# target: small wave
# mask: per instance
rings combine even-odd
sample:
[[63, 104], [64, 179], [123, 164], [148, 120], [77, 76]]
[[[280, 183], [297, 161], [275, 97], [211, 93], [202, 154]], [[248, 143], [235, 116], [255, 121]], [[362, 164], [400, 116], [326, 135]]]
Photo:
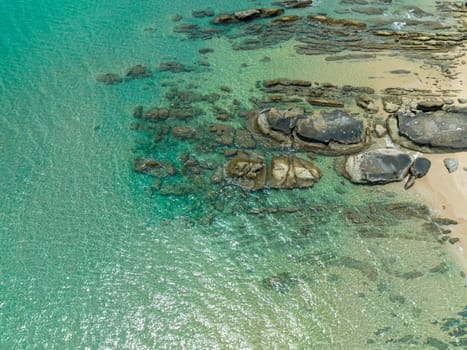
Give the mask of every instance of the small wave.
[[406, 25], [406, 22], [393, 22], [391, 26], [393, 29], [400, 30]]

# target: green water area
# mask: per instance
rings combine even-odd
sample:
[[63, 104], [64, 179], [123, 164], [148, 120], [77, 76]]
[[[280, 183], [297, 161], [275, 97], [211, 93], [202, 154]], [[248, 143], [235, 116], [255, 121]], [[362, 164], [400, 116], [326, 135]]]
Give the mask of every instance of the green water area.
[[421, 153], [449, 153], [467, 150], [467, 106], [459, 88], [459, 72], [465, 68], [465, 43], [467, 39], [467, 7], [464, 2], [383, 0], [220, 1], [80, 1], [20, 0], [12, 2], [0, 1], [0, 133], [0, 349], [467, 349], [467, 284], [465, 274], [446, 248], [457, 241], [449, 231], [455, 220], [438, 216], [410, 189], [429, 169], [429, 162]]

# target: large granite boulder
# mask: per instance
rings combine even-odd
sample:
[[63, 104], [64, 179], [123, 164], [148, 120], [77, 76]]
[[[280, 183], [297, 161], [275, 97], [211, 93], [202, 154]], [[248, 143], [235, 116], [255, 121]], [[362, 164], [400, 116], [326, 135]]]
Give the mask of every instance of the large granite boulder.
[[229, 160], [224, 169], [225, 177], [230, 179], [239, 184], [242, 188], [250, 190], [258, 190], [264, 188], [266, 184], [267, 169], [263, 158], [261, 157], [250, 156], [245, 154], [241, 154]]
[[279, 156], [274, 156], [271, 160], [268, 177], [268, 182], [271, 188], [297, 188], [310, 187], [321, 178], [321, 171], [309, 161], [297, 157], [284, 155]]
[[413, 162], [413, 160], [410, 154], [394, 149], [377, 149], [360, 154], [347, 157], [345, 164], [344, 174], [351, 182], [361, 184], [383, 184], [397, 181], [401, 181], [406, 177]]
[[279, 110], [272, 108], [261, 111], [256, 117], [255, 126], [262, 134], [276, 141], [280, 142], [282, 146], [292, 146], [303, 150], [319, 152], [319, 153], [335, 155], [349, 154], [357, 152], [364, 148], [368, 141], [369, 135], [363, 121], [341, 110], [336, 110], [328, 112], [324, 111], [323, 112], [317, 111], [312, 115], [306, 115], [302, 108], [290, 108], [286, 110]]
[[388, 127], [390, 131], [391, 138], [402, 145], [409, 148], [429, 153], [437, 152], [456, 151], [462, 151], [467, 150], [467, 112], [448, 112], [439, 110], [431, 113], [419, 112], [415, 114], [403, 112], [399, 112], [392, 118], [388, 119]]
[[305, 113], [302, 108], [290, 108], [286, 110], [279, 110], [272, 108], [261, 111], [256, 121], [258, 129], [264, 134], [277, 141], [291, 145], [292, 140], [291, 139], [292, 132], [298, 118], [304, 117]]
[[295, 145], [303, 149], [316, 151], [329, 154], [345, 154], [354, 153], [362, 149], [366, 143], [366, 130], [363, 121], [358, 119], [343, 111], [339, 110], [329, 112], [316, 112], [312, 115], [298, 120], [293, 131]]

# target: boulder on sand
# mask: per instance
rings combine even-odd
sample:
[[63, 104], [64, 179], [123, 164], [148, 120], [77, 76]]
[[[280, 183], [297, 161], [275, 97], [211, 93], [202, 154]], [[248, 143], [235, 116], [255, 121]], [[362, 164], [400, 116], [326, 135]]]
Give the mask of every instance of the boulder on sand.
[[401, 181], [406, 177], [413, 162], [413, 160], [410, 154], [394, 149], [379, 149], [370, 151], [356, 155], [350, 156], [346, 160], [345, 165], [344, 174], [351, 182], [361, 184], [385, 184], [390, 182]]

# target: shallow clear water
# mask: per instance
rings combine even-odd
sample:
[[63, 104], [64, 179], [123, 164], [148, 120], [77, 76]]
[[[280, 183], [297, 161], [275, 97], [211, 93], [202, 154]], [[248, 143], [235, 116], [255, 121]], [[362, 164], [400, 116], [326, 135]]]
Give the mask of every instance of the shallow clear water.
[[[152, 149], [149, 134], [132, 130], [134, 105], [158, 105], [171, 85], [183, 89], [193, 82], [202, 93], [217, 93], [220, 85], [229, 85], [233, 95], [220, 102], [230, 106], [235, 97], [247, 108], [257, 80], [288, 75], [288, 68], [276, 63], [274, 56], [282, 53], [278, 48], [244, 52], [232, 52], [230, 42], [222, 36], [206, 41], [190, 41], [173, 32], [172, 15], [179, 13], [189, 22], [201, 23], [203, 19], [191, 19], [191, 10], [215, 7], [208, 1], [172, 2], [153, 1], [140, 4], [122, 0], [108, 1], [55, 2], [39, 1], [0, 2], [0, 112], [0, 192], [0, 349], [236, 349], [240, 348], [381, 349], [425, 348], [431, 336], [446, 344], [460, 340], [449, 334], [443, 325], [450, 317], [462, 323], [461, 313], [466, 303], [463, 277], [420, 218], [402, 219], [379, 212], [380, 220], [354, 224], [350, 218], [368, 212], [368, 205], [407, 201], [411, 198], [396, 198], [383, 187], [364, 188], [341, 184], [342, 179], [333, 170], [331, 158], [319, 157], [316, 162], [327, 174], [313, 189], [246, 193], [227, 185], [210, 200], [206, 192], [219, 189], [206, 183], [193, 193], [183, 196], [148, 195], [152, 179], [131, 170], [133, 158], [143, 155], [176, 162], [181, 152], [197, 153], [198, 159], [219, 161], [222, 149], [201, 153], [188, 142], [169, 139]], [[214, 48], [210, 64], [185, 74], [155, 73], [154, 77], [106, 87], [95, 80], [97, 75], [107, 71], [123, 74], [128, 67], [141, 63], [155, 69], [160, 62], [174, 60], [196, 66], [202, 46]], [[268, 1], [216, 1], [215, 9], [231, 10], [270, 5]], [[192, 123], [201, 126], [215, 119], [210, 111]], [[314, 12], [331, 11], [337, 4], [331, 2], [313, 7]], [[273, 213], [271, 208], [300, 208], [296, 211]], [[257, 64], [265, 56], [271, 56], [270, 66]], [[230, 123], [240, 125], [243, 121], [239, 117]]]

